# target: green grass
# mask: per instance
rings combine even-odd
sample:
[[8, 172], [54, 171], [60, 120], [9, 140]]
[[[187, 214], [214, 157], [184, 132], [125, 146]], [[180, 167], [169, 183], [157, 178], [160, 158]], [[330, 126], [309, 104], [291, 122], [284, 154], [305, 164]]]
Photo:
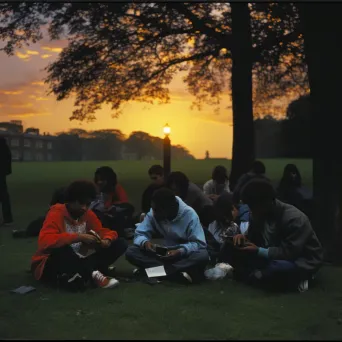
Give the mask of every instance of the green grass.
[[[304, 294], [268, 294], [227, 279], [221, 281], [204, 283], [199, 286], [185, 287], [166, 283], [152, 287], [141, 283], [130, 284], [122, 283], [119, 288], [112, 290], [90, 290], [83, 294], [71, 294], [47, 288], [36, 283], [26, 271], [30, 264], [30, 258], [36, 247], [36, 239], [12, 240], [10, 229], [0, 229], [0, 275], [0, 338], [57, 339], [325, 339], [339, 339], [342, 335], [342, 268], [323, 267], [315, 288]], [[17, 228], [24, 228], [28, 221], [45, 212], [53, 189], [77, 178], [92, 178], [95, 167], [108, 164], [116, 169], [120, 181], [127, 190], [134, 205], [139, 206], [140, 196], [148, 181], [146, 171], [152, 162], [87, 162], [83, 163], [30, 163], [14, 164], [14, 173], [8, 180]], [[230, 166], [229, 161], [212, 161], [191, 161], [174, 163], [173, 169], [184, 171], [195, 183], [202, 183], [210, 177], [212, 167], [219, 162]], [[266, 160], [267, 174], [275, 182], [280, 178], [283, 167], [290, 160]], [[296, 161], [307, 185], [311, 185], [311, 161]], [[32, 285], [38, 288], [36, 292], [23, 296], [9, 294], [10, 290], [22, 285]], [[119, 271], [128, 273], [133, 268], [122, 259], [117, 264]]]

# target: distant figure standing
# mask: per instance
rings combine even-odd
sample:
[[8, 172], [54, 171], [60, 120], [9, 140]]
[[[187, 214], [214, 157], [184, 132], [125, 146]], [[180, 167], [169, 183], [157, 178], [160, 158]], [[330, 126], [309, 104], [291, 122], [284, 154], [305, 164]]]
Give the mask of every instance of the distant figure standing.
[[214, 168], [214, 169], [212, 173], [212, 179], [209, 180], [204, 184], [203, 189], [204, 194], [214, 201], [216, 201], [219, 196], [225, 192], [230, 192], [228, 176], [228, 172], [226, 168], [223, 166], [219, 165]]
[[300, 172], [295, 164], [287, 164], [284, 169], [283, 174], [277, 189], [277, 197], [282, 201], [289, 204], [293, 205], [305, 213], [310, 218], [312, 214], [311, 210], [312, 200], [312, 192], [307, 188], [302, 185], [302, 180]]
[[10, 201], [10, 197], [8, 192], [7, 183], [6, 177], [12, 173], [12, 157], [11, 152], [4, 137], [0, 137], [0, 200], [2, 204], [2, 211], [3, 221], [1, 225], [9, 226], [9, 225], [13, 224], [13, 220]]
[[210, 154], [208, 150], [207, 150], [205, 154], [205, 159], [208, 160], [210, 159]]

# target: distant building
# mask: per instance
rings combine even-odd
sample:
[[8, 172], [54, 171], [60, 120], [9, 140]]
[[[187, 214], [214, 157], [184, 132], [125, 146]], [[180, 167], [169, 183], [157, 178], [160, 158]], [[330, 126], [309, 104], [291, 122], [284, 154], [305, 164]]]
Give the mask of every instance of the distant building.
[[54, 142], [56, 137], [46, 134], [41, 135], [38, 128], [28, 128], [24, 133], [22, 122], [15, 120], [17, 121], [4, 122], [0, 122], [0, 136], [6, 138], [9, 148], [10, 146], [13, 161], [54, 161]]

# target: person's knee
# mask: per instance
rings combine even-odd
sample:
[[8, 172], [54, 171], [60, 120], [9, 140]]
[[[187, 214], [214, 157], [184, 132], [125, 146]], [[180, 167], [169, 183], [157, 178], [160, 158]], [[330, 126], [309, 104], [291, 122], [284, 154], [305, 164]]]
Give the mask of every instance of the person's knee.
[[199, 264], [204, 264], [208, 262], [209, 262], [209, 255], [208, 251], [203, 249], [204, 250], [201, 250], [194, 252], [190, 254], [189, 259], [193, 261], [194, 263]]
[[135, 260], [136, 260], [137, 256], [140, 252], [140, 248], [134, 245], [128, 247], [125, 254], [126, 260], [130, 262], [130, 261]]

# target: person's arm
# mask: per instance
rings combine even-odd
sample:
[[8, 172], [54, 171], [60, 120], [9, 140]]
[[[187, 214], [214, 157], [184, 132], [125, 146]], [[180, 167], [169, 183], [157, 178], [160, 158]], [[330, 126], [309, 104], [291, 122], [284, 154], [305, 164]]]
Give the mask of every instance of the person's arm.
[[206, 249], [207, 245], [203, 228], [197, 215], [193, 214], [187, 228], [187, 236], [188, 242], [184, 244], [180, 244], [179, 247], [181, 250], [182, 255], [186, 256], [190, 254], [192, 252], [198, 251], [200, 249]]
[[117, 184], [115, 190], [117, 198], [117, 201], [114, 202], [114, 204], [123, 203], [127, 203], [129, 202], [127, 194], [123, 187], [122, 188], [121, 184]]
[[39, 234], [38, 243], [39, 248], [44, 250], [49, 249], [59, 248], [68, 245], [72, 244], [79, 241], [79, 235], [72, 233], [62, 232], [62, 228], [63, 220], [59, 215], [59, 213], [52, 212], [48, 212], [46, 216], [45, 220]]
[[106, 240], [107, 239], [111, 241], [115, 241], [118, 237], [118, 233], [116, 231], [108, 229], [103, 227], [101, 222], [96, 215], [92, 210], [88, 210], [86, 215], [87, 229], [88, 231], [93, 230], [99, 235], [102, 240]]
[[288, 221], [287, 234], [281, 242], [279, 247], [259, 248], [258, 251], [258, 255], [272, 260], [296, 260], [300, 255], [305, 245], [312, 233], [312, 228], [310, 223], [308, 219], [304, 216], [295, 218]]
[[208, 196], [211, 195], [211, 185], [212, 181], [210, 180], [206, 182], [203, 187], [203, 193]]
[[146, 242], [151, 240], [152, 239], [152, 235], [154, 231], [153, 214], [151, 209], [149, 213], [144, 218], [143, 222], [138, 225], [135, 231], [134, 241], [134, 245], [139, 246], [137, 247], [143, 248]]

